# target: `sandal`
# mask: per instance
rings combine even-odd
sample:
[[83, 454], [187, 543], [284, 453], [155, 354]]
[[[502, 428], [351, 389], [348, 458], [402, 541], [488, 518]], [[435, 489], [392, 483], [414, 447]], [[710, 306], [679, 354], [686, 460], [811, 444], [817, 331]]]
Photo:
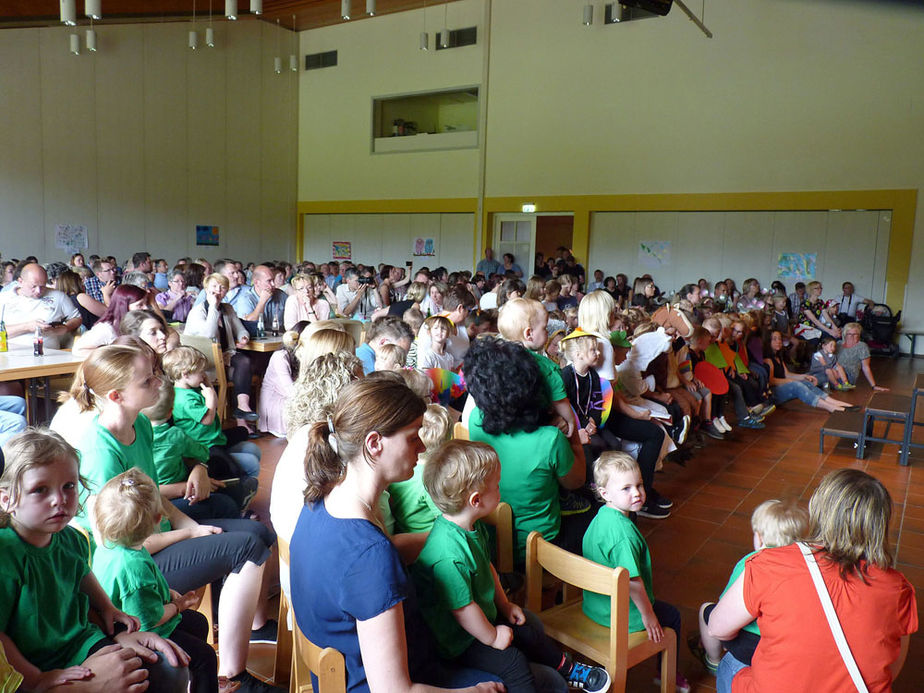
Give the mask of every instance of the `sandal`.
[[702, 643], [698, 633], [693, 633], [688, 636], [687, 641], [688, 646], [693, 655], [702, 663], [707, 672], [715, 676], [718, 668], [718, 662], [713, 663], [709, 658]]
[[234, 681], [227, 677], [223, 676], [218, 676], [218, 687], [219, 693], [233, 693], [241, 687], [241, 681]]

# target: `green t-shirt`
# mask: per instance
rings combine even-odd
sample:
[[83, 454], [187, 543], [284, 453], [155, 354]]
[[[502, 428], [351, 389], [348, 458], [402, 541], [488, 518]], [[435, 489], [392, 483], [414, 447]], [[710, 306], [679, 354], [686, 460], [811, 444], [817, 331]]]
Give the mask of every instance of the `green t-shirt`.
[[460, 626], [451, 611], [467, 606], [474, 601], [482, 610], [489, 621], [494, 623], [497, 617], [497, 610], [494, 602], [495, 588], [488, 550], [487, 531], [481, 522], [476, 522], [473, 531], [467, 531], [439, 515], [416, 562], [410, 568], [418, 593], [421, 611], [436, 641], [441, 656], [451, 659], [460, 655], [473, 643], [474, 637]]
[[542, 379], [545, 384], [544, 392], [548, 397], [548, 404], [563, 400], [567, 400], [567, 395], [561, 375], [561, 369], [556, 363], [543, 354], [530, 350], [530, 353], [535, 359], [539, 368]]
[[178, 613], [162, 624], [155, 625], [163, 617], [165, 605], [171, 601], [169, 585], [146, 548], [133, 549], [118, 545], [98, 546], [94, 554], [93, 571], [104, 590], [117, 608], [139, 619], [141, 630], [153, 632], [165, 638], [170, 637], [180, 620]]
[[[89, 530], [90, 524], [86, 509], [86, 500], [88, 496], [97, 494], [110, 479], [132, 468], [136, 467], [149, 476], [156, 484], [160, 483], [153, 455], [153, 432], [149, 419], [143, 414], [139, 414], [134, 424], [135, 440], [131, 445], [124, 445], [94, 418], [93, 423], [79, 445], [80, 459], [80, 473], [87, 481], [89, 490], [83, 493], [82, 504], [83, 510], [78, 512], [77, 519], [82, 526]], [[169, 521], [164, 517], [161, 522], [161, 532], [170, 530]]]
[[166, 422], [153, 427], [153, 445], [154, 463], [157, 469], [160, 484], [167, 484], [185, 482], [189, 475], [189, 470], [184, 459], [192, 459], [198, 462], [208, 462], [209, 456], [208, 450], [204, 445], [193, 439], [183, 430]]
[[[641, 578], [650, 602], [654, 601], [650, 555], [646, 542], [633, 522], [619, 510], [606, 506], [602, 506], [584, 534], [582, 549], [584, 557], [607, 567], [622, 567], [628, 570], [630, 578]], [[592, 620], [609, 628], [610, 622], [610, 597], [584, 590], [583, 601], [583, 611]], [[629, 633], [644, 630], [641, 614], [631, 599], [629, 605]]]
[[518, 564], [524, 562], [527, 535], [532, 531], [538, 531], [549, 541], [558, 536], [561, 524], [558, 479], [568, 474], [574, 462], [574, 456], [567, 439], [557, 427], [543, 426], [530, 433], [519, 431], [510, 434], [490, 435], [482, 429], [483, 413], [476, 408], [469, 419], [471, 441], [488, 443], [496, 450], [501, 463], [500, 495], [502, 500], [511, 505], [516, 536], [516, 555]]
[[174, 425], [182, 429], [192, 438], [208, 448], [215, 446], [223, 446], [228, 442], [221, 428], [221, 422], [216, 414], [211, 424], [204, 425], [200, 422], [209, 410], [200, 391], [186, 388], [175, 387], [175, 395], [173, 413]]
[[[735, 581], [743, 572], [746, 560], [760, 551], [754, 551], [747, 554], [738, 561], [734, 567], [727, 584], [722, 593], [723, 596]], [[741, 629], [759, 636], [760, 632], [756, 619]]]
[[90, 571], [88, 542], [80, 532], [69, 526], [52, 536], [48, 546], [39, 548], [23, 541], [10, 526], [0, 530], [0, 630], [11, 638], [23, 656], [42, 671], [78, 665], [85, 660], [92, 646], [105, 637], [102, 631], [88, 620], [89, 598], [78, 586]]
[[418, 461], [411, 479], [405, 481], [392, 483], [388, 488], [390, 495], [390, 505], [395, 524], [396, 532], [401, 533], [416, 533], [430, 531], [435, 518], [441, 514], [422, 483], [422, 478], [424, 467], [423, 461]]

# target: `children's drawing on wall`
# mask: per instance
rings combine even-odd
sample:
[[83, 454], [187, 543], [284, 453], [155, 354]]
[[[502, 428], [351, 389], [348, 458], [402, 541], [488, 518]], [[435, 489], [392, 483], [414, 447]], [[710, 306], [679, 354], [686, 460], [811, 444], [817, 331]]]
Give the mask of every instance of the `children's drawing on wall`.
[[87, 227], [82, 225], [59, 224], [55, 226], [55, 247], [66, 250], [69, 254], [74, 254], [88, 247]]
[[777, 276], [780, 279], [792, 279], [797, 280], [814, 279], [816, 274], [816, 253], [780, 253], [778, 257]]
[[351, 260], [351, 242], [347, 241], [332, 241], [332, 259], [337, 260]]
[[196, 225], [196, 246], [219, 246], [219, 227], [210, 225]]
[[656, 269], [671, 263], [671, 241], [662, 241], [654, 240], [652, 241], [642, 241], [639, 245], [639, 264], [646, 268]]
[[417, 237], [414, 241], [412, 251], [413, 256], [435, 256], [435, 239], [431, 237], [429, 238]]

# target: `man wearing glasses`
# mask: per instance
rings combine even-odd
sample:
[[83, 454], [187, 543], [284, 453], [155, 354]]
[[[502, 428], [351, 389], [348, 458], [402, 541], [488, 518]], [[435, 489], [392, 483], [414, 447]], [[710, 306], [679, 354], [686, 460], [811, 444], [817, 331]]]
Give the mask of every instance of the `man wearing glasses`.
[[113, 292], [118, 285], [113, 263], [106, 259], [97, 259], [91, 263], [91, 268], [95, 275], [85, 278], [84, 285], [87, 292], [91, 297], [100, 302], [108, 305]]

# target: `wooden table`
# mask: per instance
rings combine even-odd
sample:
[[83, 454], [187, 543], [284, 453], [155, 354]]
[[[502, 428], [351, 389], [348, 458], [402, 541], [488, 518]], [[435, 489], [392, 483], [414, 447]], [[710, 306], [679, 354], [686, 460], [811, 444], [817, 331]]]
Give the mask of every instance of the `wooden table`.
[[9, 343], [9, 352], [0, 352], [0, 381], [27, 380], [30, 397], [29, 421], [33, 424], [37, 422], [37, 411], [33, 411], [37, 404], [40, 384], [44, 384], [45, 410], [44, 422], [50, 420], [50, 404], [51, 396], [49, 380], [51, 376], [74, 374], [83, 359], [76, 357], [69, 351], [46, 348], [43, 356], [35, 356], [31, 345]]
[[272, 352], [276, 351], [282, 347], [283, 338], [280, 334], [279, 336], [268, 336], [264, 338], [252, 339], [242, 348], [246, 350], [258, 352]]

